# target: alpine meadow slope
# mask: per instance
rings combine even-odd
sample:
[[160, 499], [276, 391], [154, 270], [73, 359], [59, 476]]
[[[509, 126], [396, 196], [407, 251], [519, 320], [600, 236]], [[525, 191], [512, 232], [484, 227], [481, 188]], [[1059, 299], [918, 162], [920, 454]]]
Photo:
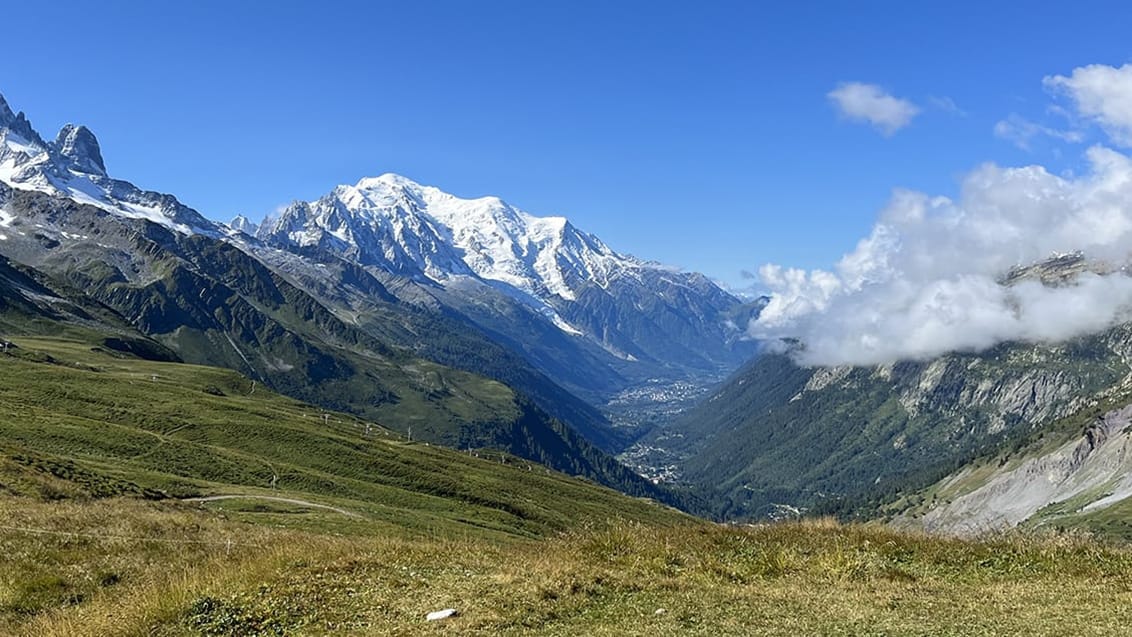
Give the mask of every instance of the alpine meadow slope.
[[9, 557], [0, 578], [0, 633], [49, 635], [166, 634], [377, 633], [427, 631], [426, 613], [448, 606], [459, 610], [441, 629], [462, 634], [773, 634], [854, 634], [880, 629], [892, 634], [1062, 633], [1067, 624], [1085, 635], [1114, 634], [1129, 621], [1126, 589], [1132, 553], [1075, 537], [998, 537], [982, 540], [957, 540], [819, 520], [779, 525], [717, 525], [508, 457], [476, 456], [410, 441], [374, 423], [274, 394], [231, 370], [149, 359], [101, 347], [97, 330], [60, 324], [65, 336], [18, 336], [0, 355], [5, 380], [1, 393], [0, 506], [7, 527], [0, 537]]

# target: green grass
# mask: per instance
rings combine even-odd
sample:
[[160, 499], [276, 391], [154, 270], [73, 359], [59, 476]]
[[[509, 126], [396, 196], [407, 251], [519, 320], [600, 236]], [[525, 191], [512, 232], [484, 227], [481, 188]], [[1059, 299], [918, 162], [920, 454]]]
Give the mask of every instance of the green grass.
[[[370, 635], [374, 634], [581, 635], [891, 635], [1117, 635], [1132, 625], [1132, 552], [1075, 535], [1017, 535], [963, 541], [820, 521], [752, 527], [714, 525], [496, 452], [485, 458], [408, 441], [370, 422], [326, 411], [266, 391], [235, 373], [212, 368], [138, 360], [95, 350], [85, 340], [23, 339], [0, 363], [0, 635]], [[454, 607], [461, 615], [437, 624], [424, 621], [426, 612]], [[195, 503], [180, 498], [212, 494], [236, 495], [231, 499]]]
[[1058, 529], [1084, 529], [1096, 536], [1127, 542], [1132, 541], [1132, 501], [1125, 499], [1103, 508], [1089, 512], [1079, 512], [1083, 505], [1087, 504], [1103, 496], [1107, 489], [1102, 488], [1086, 496], [1055, 503], [1041, 510], [1032, 518], [1026, 522], [1025, 527], [1052, 527]]
[[87, 342], [16, 338], [18, 355], [0, 357], [0, 449], [13, 463], [37, 469], [41, 473], [74, 472], [90, 483], [113, 484], [94, 494], [133, 493], [177, 497], [239, 493], [296, 497], [354, 511], [371, 520], [418, 528], [463, 527], [532, 537], [568, 527], [579, 520], [623, 516], [642, 519], [677, 520], [684, 516], [648, 501], [611, 497], [612, 492], [510, 456], [484, 452], [481, 457], [408, 441], [386, 429], [344, 414], [328, 412], [272, 393], [233, 372], [214, 368], [119, 358], [93, 350]]
[[[0, 633], [47, 635], [224, 635], [325, 634], [752, 635], [1121, 635], [1132, 620], [1132, 553], [1073, 536], [1003, 537], [974, 541], [951, 540], [820, 521], [751, 527], [687, 524], [664, 526], [627, 520], [584, 525], [540, 539], [433, 536], [392, 526], [383, 533], [337, 535], [281, 528], [182, 504], [120, 499], [43, 504], [0, 497], [0, 511], [20, 523], [77, 535], [0, 534], [8, 563], [0, 578]], [[425, 613], [452, 606], [461, 616], [438, 624], [426, 623]]]

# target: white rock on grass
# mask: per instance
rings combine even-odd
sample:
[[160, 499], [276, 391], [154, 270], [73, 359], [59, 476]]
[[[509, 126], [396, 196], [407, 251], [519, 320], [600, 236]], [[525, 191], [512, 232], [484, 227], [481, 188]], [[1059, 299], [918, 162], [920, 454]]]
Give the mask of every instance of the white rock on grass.
[[429, 621], [434, 621], [441, 620], [457, 616], [459, 614], [457, 610], [453, 608], [446, 609], [427, 613], [426, 620]]

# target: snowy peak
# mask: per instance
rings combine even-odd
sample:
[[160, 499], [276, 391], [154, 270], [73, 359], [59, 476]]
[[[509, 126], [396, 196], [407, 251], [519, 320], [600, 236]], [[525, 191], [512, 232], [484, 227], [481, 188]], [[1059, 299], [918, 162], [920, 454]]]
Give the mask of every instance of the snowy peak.
[[9, 127], [14, 121], [16, 117], [7, 102], [1, 94], [0, 97], [0, 127]]
[[355, 186], [354, 188], [378, 190], [385, 188], [414, 193], [419, 195], [426, 187], [406, 177], [393, 173], [385, 173], [376, 177], [363, 177]]
[[369, 266], [437, 284], [451, 294], [473, 301], [463, 308], [493, 325], [515, 318], [487, 299], [496, 293], [512, 298], [570, 336], [582, 337], [622, 361], [683, 361], [679, 364], [707, 369], [730, 356], [744, 357], [748, 349], [730, 346], [738, 334], [727, 313], [740, 302], [700, 276], [617, 253], [593, 235], [581, 231], [561, 216], [537, 217], [494, 197], [462, 198], [398, 175], [386, 174], [341, 186], [314, 202], [295, 202], [274, 219], [265, 220], [256, 237], [284, 250], [320, 250]]
[[254, 237], [259, 228], [259, 225], [253, 222], [248, 218], [241, 214], [233, 218], [227, 225], [233, 230], [247, 234]]
[[127, 182], [110, 178], [107, 174], [97, 139], [87, 127], [66, 124], [52, 143], [45, 143], [21, 111], [16, 115], [0, 95], [0, 181], [15, 189], [37, 191], [70, 199], [82, 204], [95, 206], [122, 217], [148, 220], [183, 234], [200, 233], [218, 235], [217, 226], [171, 196], [142, 190]]
[[68, 123], [60, 131], [54, 143], [55, 150], [63, 157], [67, 159], [71, 167], [81, 172], [105, 176], [106, 172], [97, 139], [91, 131], [84, 126], [78, 126]]
[[[714, 369], [720, 361], [744, 359], [755, 350], [735, 342], [741, 335], [730, 314], [741, 303], [703, 277], [620, 254], [560, 216], [536, 217], [496, 197], [463, 198], [391, 173], [337, 187], [318, 201], [293, 203], [275, 219], [266, 220], [256, 236], [266, 243], [286, 250], [321, 250], [355, 262], [436, 284], [466, 312], [507, 334], [516, 315], [491, 299], [498, 293], [509, 297], [571, 337], [580, 337], [621, 361], [649, 365], [664, 361], [690, 369]], [[531, 331], [519, 327], [512, 335], [519, 343], [530, 337]]]
[[0, 129], [7, 129], [20, 137], [27, 143], [43, 148], [47, 146], [33, 128], [23, 112], [14, 113], [2, 95], [0, 95]]
[[420, 279], [443, 280], [454, 274], [468, 275], [472, 274], [446, 240], [443, 229], [422, 212], [424, 203], [413, 190], [380, 186], [376, 180], [368, 179], [369, 187], [341, 186], [314, 202], [294, 202], [283, 211], [278, 218], [264, 220], [257, 234], [259, 238], [284, 246], [315, 247], [345, 256], [362, 264], [379, 266], [392, 272]]
[[341, 185], [316, 202], [292, 204], [279, 218], [265, 223], [259, 234], [261, 239], [303, 247], [315, 245], [331, 249], [370, 265], [379, 265], [402, 272], [408, 264], [423, 276], [438, 282], [460, 275], [470, 275], [508, 287], [541, 305], [554, 299], [573, 300], [582, 286], [595, 283], [604, 287], [611, 278], [628, 269], [650, 267], [642, 261], [613, 252], [597, 238], [575, 229], [564, 217], [536, 217], [492, 196], [466, 199], [415, 182], [403, 176], [389, 173], [361, 179], [354, 185]]

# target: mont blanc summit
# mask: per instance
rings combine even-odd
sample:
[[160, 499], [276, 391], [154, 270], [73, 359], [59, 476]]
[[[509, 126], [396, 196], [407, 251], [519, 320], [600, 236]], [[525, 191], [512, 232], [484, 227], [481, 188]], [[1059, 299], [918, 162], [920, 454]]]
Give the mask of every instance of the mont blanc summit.
[[[741, 344], [736, 358], [729, 353], [742, 334], [727, 316], [740, 302], [703, 276], [616, 252], [594, 235], [580, 230], [562, 216], [535, 216], [495, 196], [466, 199], [389, 173], [340, 186], [313, 202], [294, 201], [276, 217], [266, 219], [255, 234], [261, 241], [286, 250], [321, 250], [361, 264], [471, 294], [484, 293], [473, 285], [475, 281], [528, 307], [570, 336], [583, 336], [624, 361], [654, 360], [685, 365], [691, 358], [710, 368], [720, 356], [736, 365], [753, 350]], [[669, 360], [670, 344], [658, 347], [664, 341], [675, 343], [684, 361]]]

